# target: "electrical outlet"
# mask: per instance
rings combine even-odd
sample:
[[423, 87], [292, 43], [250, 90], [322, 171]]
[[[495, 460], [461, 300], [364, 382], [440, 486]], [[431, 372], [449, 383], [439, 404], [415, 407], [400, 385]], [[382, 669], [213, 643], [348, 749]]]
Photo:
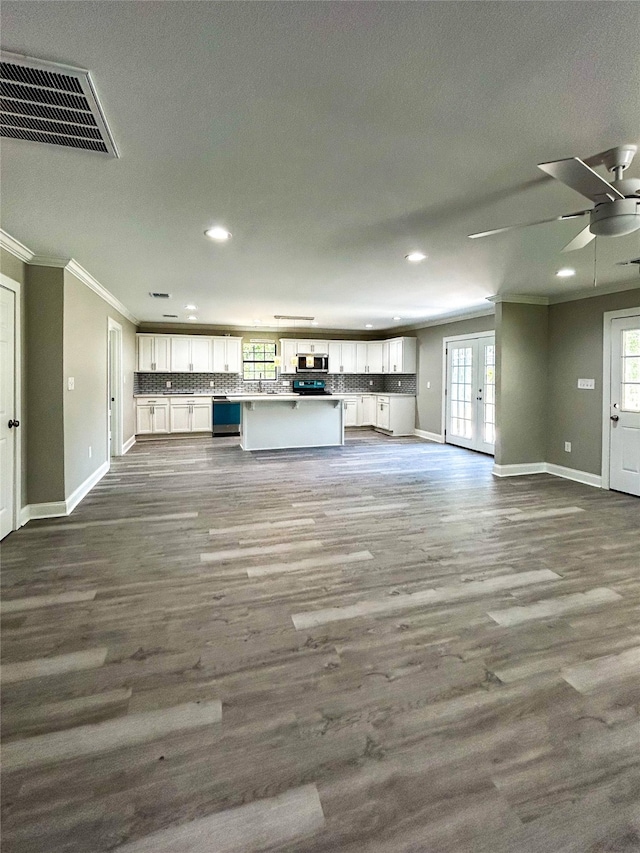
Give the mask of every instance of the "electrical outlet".
[[67, 386], [69, 391], [75, 390], [74, 389], [74, 377], [68, 377], [68, 384]]
[[565, 441], [564, 446], [565, 453], [566, 452], [571, 452], [572, 448], [571, 442]]
[[214, 386], [214, 380], [210, 380], [209, 384], [212, 389]]
[[88, 457], [91, 458], [92, 458], [92, 446], [88, 446]]
[[401, 381], [398, 381], [398, 387], [401, 387], [401, 383], [402, 385]]
[[370, 380], [369, 383], [370, 386], [373, 386], [374, 383], [373, 380]]
[[426, 385], [426, 388], [429, 389], [431, 388], [431, 383], [429, 380]]
[[172, 386], [172, 382], [170, 381], [166, 381], [166, 388], [171, 388]]

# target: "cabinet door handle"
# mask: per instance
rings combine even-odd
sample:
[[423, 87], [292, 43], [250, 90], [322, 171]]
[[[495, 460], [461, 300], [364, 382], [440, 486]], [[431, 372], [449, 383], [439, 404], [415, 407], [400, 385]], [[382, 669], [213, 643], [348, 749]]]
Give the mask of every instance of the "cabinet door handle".
[[153, 406], [151, 406], [151, 415], [153, 415], [155, 410], [155, 407]]

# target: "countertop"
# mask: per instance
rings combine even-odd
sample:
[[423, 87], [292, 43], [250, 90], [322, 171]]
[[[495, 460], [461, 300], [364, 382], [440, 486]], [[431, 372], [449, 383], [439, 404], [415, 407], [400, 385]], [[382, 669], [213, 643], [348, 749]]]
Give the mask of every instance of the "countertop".
[[226, 397], [237, 401], [270, 399], [274, 398], [286, 400], [299, 399], [326, 399], [330, 397], [340, 399], [362, 395], [408, 397], [415, 397], [416, 394], [400, 392], [370, 391], [357, 391], [333, 393], [329, 395], [303, 395], [291, 393], [272, 393], [266, 392], [250, 394], [217, 392], [213, 390], [209, 392], [196, 392], [192, 393], [176, 392], [161, 392], [157, 393], [145, 392], [134, 394], [134, 398], [142, 397], [147, 398], [152, 397], [156, 398], [163, 397], [167, 398], [220, 397]]

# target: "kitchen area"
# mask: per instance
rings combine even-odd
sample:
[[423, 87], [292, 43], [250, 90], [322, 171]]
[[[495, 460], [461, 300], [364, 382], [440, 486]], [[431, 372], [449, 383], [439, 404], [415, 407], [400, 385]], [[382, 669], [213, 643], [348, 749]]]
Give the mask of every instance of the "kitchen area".
[[379, 341], [282, 338], [278, 342], [230, 335], [140, 333], [137, 337], [137, 361], [134, 382], [136, 440], [199, 435], [203, 437], [237, 436], [240, 448], [247, 451], [344, 445], [346, 428], [372, 428], [388, 436], [413, 435], [415, 423], [416, 373], [416, 338], [400, 337]]

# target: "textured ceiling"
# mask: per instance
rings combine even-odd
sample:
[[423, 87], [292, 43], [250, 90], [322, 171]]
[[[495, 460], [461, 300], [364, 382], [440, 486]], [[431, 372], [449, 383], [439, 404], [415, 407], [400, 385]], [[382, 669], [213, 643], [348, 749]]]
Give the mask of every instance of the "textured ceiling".
[[[581, 220], [558, 223], [471, 242], [467, 233], [589, 208], [589, 201], [539, 172], [535, 163], [577, 155], [585, 157], [640, 137], [640, 2], [105, 2], [3, 2], [4, 49], [90, 69], [122, 158], [4, 139], [2, 227], [39, 255], [73, 256], [142, 320], [157, 321], [164, 312], [185, 317], [184, 304], [195, 301], [200, 322], [246, 326], [257, 320], [272, 325], [274, 314], [314, 314], [322, 327], [361, 329], [369, 322], [377, 329], [392, 327], [394, 314], [407, 323], [485, 307], [485, 298], [496, 293], [551, 295], [588, 287], [593, 282], [593, 246], [567, 256], [558, 252], [587, 222]], [[614, 265], [640, 254], [639, 233], [597, 241], [597, 280], [604, 289], [639, 281], [637, 268]], [[205, 228], [219, 221], [235, 235], [227, 245], [214, 244], [202, 235]], [[410, 266], [403, 256], [416, 247], [428, 253], [428, 261]], [[568, 262], [579, 275], [561, 282], [553, 273]], [[174, 298], [159, 305], [147, 296], [149, 290], [170, 292]], [[640, 154], [627, 174], [640, 177]]]

